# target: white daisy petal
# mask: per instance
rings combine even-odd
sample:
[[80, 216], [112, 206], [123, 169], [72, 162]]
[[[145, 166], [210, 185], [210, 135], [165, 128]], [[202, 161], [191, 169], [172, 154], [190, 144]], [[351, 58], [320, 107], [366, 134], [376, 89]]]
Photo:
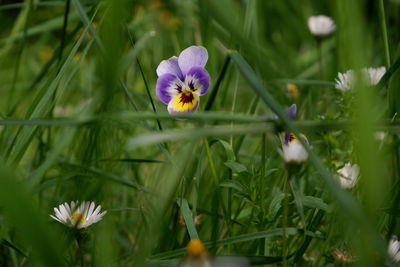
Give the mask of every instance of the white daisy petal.
[[72, 214], [75, 210], [77, 205], [75, 201], [72, 201], [71, 204], [71, 209], [70, 207], [71, 213]]
[[[373, 68], [369, 67], [370, 68], [363, 68], [361, 72], [362, 80], [363, 78], [363, 83], [367, 86], [373, 86], [377, 85], [386, 72], [386, 68], [384, 67]], [[355, 77], [354, 70], [349, 70], [344, 73], [338, 73], [338, 77], [335, 80], [335, 88], [336, 88], [342, 91], [347, 91], [353, 89], [355, 85], [356, 81]]]
[[310, 16], [308, 19], [308, 26], [311, 33], [316, 36], [321, 37], [326, 36], [332, 33], [336, 28], [336, 26], [334, 22], [330, 17], [324, 15], [321, 15], [317, 16]]
[[353, 89], [355, 80], [354, 77], [354, 72], [353, 70], [349, 70], [344, 73], [338, 73], [338, 77], [339, 78], [335, 79], [336, 84], [335, 87], [336, 88], [342, 91], [347, 91], [351, 89]]
[[59, 218], [52, 215], [50, 215], [51, 218], [62, 223], [66, 223], [63, 221]]
[[382, 67], [374, 68], [368, 67], [370, 68], [365, 68], [363, 69], [363, 73], [365, 77], [365, 81], [366, 85], [370, 86], [374, 86], [378, 84], [381, 79], [386, 72], [386, 69], [383, 65]]
[[73, 212], [72, 201], [70, 206], [68, 203], [65, 203], [65, 207], [68, 213], [68, 215], [71, 215]]
[[54, 212], [57, 218], [64, 218], [64, 217], [59, 210], [60, 209], [54, 208]]
[[[308, 153], [299, 140], [292, 134], [290, 134], [290, 140], [285, 140], [284, 144], [283, 144], [281, 153], [283, 158], [286, 163], [292, 164], [292, 163], [296, 164], [300, 164], [305, 162], [308, 158]], [[302, 137], [307, 141], [307, 140], [303, 135]]]
[[[91, 202], [89, 207], [87, 215], [88, 217], [92, 216], [93, 212], [95, 208], [95, 203], [93, 202]], [[100, 208], [100, 205], [99, 206]]]
[[392, 257], [395, 262], [399, 262], [400, 260], [400, 243], [397, 238], [396, 236], [392, 236], [392, 237], [389, 242], [388, 249], [388, 254]]
[[101, 206], [100, 205], [94, 210], [93, 215], [98, 215], [99, 214], [101, 210]]
[[70, 227], [75, 227], [79, 229], [87, 227], [101, 220], [106, 213], [106, 211], [101, 211], [101, 207], [100, 205], [96, 207], [96, 204], [93, 202], [86, 201], [79, 204], [79, 202], [72, 201], [70, 204], [66, 203], [59, 205], [58, 208], [54, 208], [54, 215], [50, 215], [51, 218], [66, 225]]
[[68, 218], [70, 214], [67, 209], [66, 206], [62, 205], [60, 205], [59, 208], [59, 210], [61, 214], [64, 218]]
[[358, 180], [359, 176], [359, 167], [357, 164], [351, 165], [350, 163], [346, 163], [345, 166], [337, 171], [338, 175], [337, 177], [342, 188], [347, 189], [354, 187]]

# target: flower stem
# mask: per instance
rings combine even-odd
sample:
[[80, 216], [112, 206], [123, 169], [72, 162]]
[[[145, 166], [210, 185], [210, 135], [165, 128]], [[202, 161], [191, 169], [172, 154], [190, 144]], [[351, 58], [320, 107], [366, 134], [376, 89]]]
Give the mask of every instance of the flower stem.
[[385, 15], [384, 4], [383, 0], [379, 0], [379, 18], [381, 30], [382, 38], [384, 47], [385, 59], [385, 65], [388, 70], [391, 64], [390, 59], [390, 54], [388, 40], [387, 32]]
[[319, 75], [320, 80], [323, 80], [323, 75], [324, 77], [323, 72], [324, 74], [323, 70], [323, 66], [322, 49], [322, 40], [319, 38], [317, 38], [317, 46], [318, 54], [319, 70]]
[[76, 262], [79, 262], [80, 266], [84, 267], [84, 255], [83, 238], [82, 234], [78, 231], [77, 233], [76, 231], [76, 245], [77, 243], [76, 250], [76, 258], [77, 256]]
[[212, 175], [216, 184], [218, 184], [219, 179], [218, 178], [214, 163], [210, 150], [210, 148], [207, 140], [205, 138], [204, 143], [204, 144], [207, 155], [208, 160]]
[[286, 266], [287, 266], [287, 258], [289, 249], [288, 248], [288, 239], [286, 234], [286, 230], [288, 226], [289, 203], [289, 179], [288, 181], [289, 175], [286, 175], [285, 179], [284, 188], [284, 195], [285, 193], [284, 200], [284, 204], [283, 223], [283, 265]]

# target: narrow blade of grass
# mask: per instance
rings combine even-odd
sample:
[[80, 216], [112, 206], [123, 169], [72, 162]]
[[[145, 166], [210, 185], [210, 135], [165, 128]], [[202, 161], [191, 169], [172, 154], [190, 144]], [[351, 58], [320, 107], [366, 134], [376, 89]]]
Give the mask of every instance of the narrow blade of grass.
[[33, 204], [30, 194], [23, 185], [17, 182], [18, 180], [14, 174], [3, 166], [0, 166], [0, 176], [2, 177], [0, 180], [0, 203], [6, 214], [16, 227], [19, 235], [28, 242], [32, 249], [32, 257], [45, 266], [65, 266], [64, 261], [61, 255], [63, 255], [60, 241], [59, 243], [60, 237], [56, 238], [57, 232], [47, 224], [49, 223], [43, 218], [50, 218], [46, 216], [44, 217]]
[[199, 239], [199, 237], [196, 229], [188, 203], [186, 199], [182, 198], [180, 199], [178, 199], [177, 202], [179, 206], [187, 228], [189, 235], [191, 239]]
[[328, 169], [310, 147], [300, 136], [300, 132], [297, 127], [295, 127], [286, 114], [284, 110], [263, 85], [262, 83], [248, 64], [240, 54], [236, 52], [231, 52], [230, 54], [233, 61], [249, 84], [265, 103], [279, 118], [289, 131], [295, 134], [309, 153], [309, 159], [324, 180], [327, 188], [337, 203], [339, 208], [346, 216], [353, 225], [356, 230], [362, 225], [365, 233], [372, 236], [373, 239], [379, 247], [379, 253], [384, 257], [386, 257], [386, 251], [384, 243], [382, 239], [371, 224], [365, 214], [361, 206], [351, 194], [343, 190], [337, 183]]

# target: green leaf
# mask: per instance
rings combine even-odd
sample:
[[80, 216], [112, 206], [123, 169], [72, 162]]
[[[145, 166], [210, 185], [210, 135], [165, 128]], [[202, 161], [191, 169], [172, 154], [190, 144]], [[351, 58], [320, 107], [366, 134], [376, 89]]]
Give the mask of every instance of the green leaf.
[[[205, 242], [204, 245], [208, 248], [216, 246], [224, 246], [244, 242], [255, 240], [268, 237], [281, 236], [285, 233], [288, 235], [297, 235], [302, 232], [294, 228], [288, 228], [284, 229], [279, 228], [258, 232], [240, 235], [233, 237], [231, 237], [221, 240]], [[156, 254], [151, 257], [151, 259], [165, 259], [182, 255], [183, 255], [187, 249], [184, 248], [162, 253]], [[306, 231], [306, 235], [316, 236], [314, 233]]]
[[127, 150], [131, 150], [141, 146], [152, 144], [156, 144], [161, 143], [168, 141], [177, 141], [199, 139], [203, 137], [222, 136], [231, 136], [247, 134], [252, 134], [263, 133], [269, 131], [273, 131], [275, 127], [268, 125], [263, 125], [260, 124], [256, 125], [248, 125], [244, 126], [240, 125], [234, 126], [229, 125], [209, 127], [195, 128], [178, 129], [170, 130], [164, 130], [163, 132], [151, 133], [136, 136], [129, 139], [126, 146]]
[[213, 87], [211, 91], [210, 95], [206, 104], [204, 110], [207, 111], [211, 110], [211, 108], [215, 100], [217, 95], [220, 88], [220, 86], [229, 66], [230, 61], [230, 57], [227, 55], [224, 62], [223, 66]]
[[234, 181], [229, 181], [231, 182], [222, 182], [220, 185], [221, 187], [230, 188], [238, 191], [241, 192], [245, 191], [244, 187], [238, 182]]
[[218, 139], [218, 142], [222, 145], [225, 150], [227, 156], [227, 160], [230, 161], [235, 161], [236, 159], [236, 157], [232, 147], [229, 143], [221, 139]]
[[293, 176], [291, 177], [290, 178], [290, 184], [294, 198], [295, 203], [299, 214], [304, 228], [305, 229], [307, 228], [304, 214], [304, 210], [302, 200], [302, 195], [299, 188], [297, 184], [297, 182], [294, 176]]
[[54, 228], [50, 226], [47, 219], [49, 218], [47, 214], [45, 216], [38, 212], [38, 207], [35, 206], [31, 194], [23, 184], [17, 182], [18, 180], [16, 176], [1, 164], [0, 167], [0, 204], [9, 218], [15, 226], [19, 235], [28, 243], [32, 250], [32, 257], [40, 262], [42, 266], [47, 266], [51, 267], [58, 266], [65, 266], [63, 258], [62, 259], [63, 252], [60, 241], [60, 236], [56, 237], [57, 235], [61, 235], [61, 233], [57, 233]]
[[282, 202], [285, 197], [285, 195], [281, 190], [277, 189], [273, 191], [272, 199], [270, 199], [269, 210], [268, 214], [273, 218], [277, 213], [281, 207], [282, 206]]
[[353, 224], [354, 229], [358, 228], [362, 225], [364, 234], [370, 234], [372, 239], [378, 244], [379, 249], [383, 256], [386, 256], [384, 246], [385, 248], [384, 242], [379, 234], [369, 220], [359, 202], [348, 192], [342, 189], [335, 180], [332, 174], [310, 147], [308, 143], [301, 138], [300, 132], [288, 117], [285, 111], [277, 101], [273, 98], [268, 89], [264, 87], [261, 81], [254, 72], [250, 66], [238, 52], [232, 51], [230, 54], [232, 60], [249, 84], [265, 103], [279, 118], [288, 131], [292, 132], [295, 134], [307, 151], [309, 155], [309, 160], [323, 178], [327, 188], [337, 203], [340, 210], [349, 218], [353, 219], [349, 221]]
[[[27, 117], [33, 118], [42, 117], [46, 112], [54, 100], [53, 97], [58, 87], [60, 82], [64, 75], [67, 71], [68, 66], [72, 63], [74, 57], [79, 47], [83, 41], [86, 31], [83, 32], [79, 39], [71, 51], [54, 80], [50, 84], [46, 91], [40, 92], [31, 105], [28, 112]], [[27, 127], [22, 130], [21, 135], [18, 139], [15, 145], [15, 148], [12, 155], [8, 159], [8, 163], [17, 163], [21, 159], [30, 143], [37, 129], [36, 127]], [[66, 82], [61, 90], [59, 90], [58, 95], [62, 95], [62, 91], [65, 90], [69, 82], [75, 74], [80, 65], [76, 64], [66, 80]], [[80, 59], [81, 61], [88, 51], [91, 46], [92, 42], [90, 40], [84, 50]]]
[[186, 199], [182, 198], [180, 199], [178, 199], [177, 202], [181, 210], [182, 215], [185, 221], [188, 232], [191, 239], [199, 239], [199, 237], [193, 220], [191, 211], [190, 211], [188, 203]]
[[151, 191], [149, 191], [142, 186], [131, 182], [127, 179], [122, 178], [116, 174], [107, 172], [100, 169], [94, 167], [86, 166], [80, 164], [76, 162], [65, 160], [60, 160], [60, 163], [69, 165], [70, 166], [87, 171], [96, 175], [98, 175], [110, 180], [116, 183], [145, 192], [149, 193]]
[[15, 245], [9, 241], [4, 239], [4, 240], [1, 241], [0, 245], [3, 245], [11, 248], [21, 255], [25, 257], [25, 258], [29, 257], [24, 252]]
[[323, 201], [322, 199], [311, 196], [304, 196], [302, 200], [303, 205], [310, 208], [314, 208], [326, 211], [326, 212], [330, 212], [331, 210], [330, 206]]
[[226, 162], [225, 161], [224, 165], [230, 168], [235, 173], [247, 172], [248, 171], [246, 167], [246, 166], [243, 165], [237, 162], [233, 162], [230, 161]]

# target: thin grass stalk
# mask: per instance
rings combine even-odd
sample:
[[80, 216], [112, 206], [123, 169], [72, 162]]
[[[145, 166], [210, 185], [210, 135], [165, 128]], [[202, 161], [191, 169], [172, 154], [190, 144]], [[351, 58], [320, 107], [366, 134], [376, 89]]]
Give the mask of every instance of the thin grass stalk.
[[70, 13], [70, 0], [67, 0], [65, 4], [64, 20], [63, 25], [62, 31], [60, 44], [60, 48], [58, 52], [58, 59], [59, 63], [61, 62], [65, 45], [66, 41], [67, 30], [69, 13]]
[[30, 0], [27, 9], [24, 26], [22, 38], [18, 51], [17, 56], [16, 63], [13, 75], [13, 78], [10, 90], [9, 97], [7, 103], [7, 113], [9, 113], [10, 109], [12, 106], [16, 84], [18, 78], [20, 67], [22, 55], [26, 42], [28, 34], [28, 27], [33, 7], [33, 0]]
[[386, 23], [386, 19], [384, 5], [384, 0], [378, 0], [379, 6], [379, 20], [381, 31], [382, 38], [384, 50], [385, 60], [385, 64], [387, 69], [389, 69], [391, 65], [390, 54], [388, 38]]
[[211, 171], [212, 176], [216, 186], [217, 185], [219, 184], [219, 179], [215, 168], [214, 161], [212, 157], [209, 145], [207, 139], [203, 139], [205, 140], [203, 141], [207, 157], [208, 161]]
[[[144, 83], [147, 95], [150, 101], [152, 108], [155, 114], [157, 111], [152, 97], [150, 91], [147, 80], [144, 73], [143, 69], [140, 62], [139, 58], [136, 59], [136, 60]], [[157, 124], [160, 131], [164, 130], [163, 129], [160, 121], [157, 118]]]
[[[265, 208], [265, 181], [266, 161], [266, 135], [265, 133], [261, 135], [261, 153], [260, 180], [260, 190], [261, 200], [260, 198], [261, 207], [262, 221], [262, 225], [264, 225], [264, 219], [266, 215]], [[261, 247], [260, 251], [263, 255], [267, 255], [268, 250], [267, 245], [267, 238], [263, 239], [265, 240], [261, 240], [261, 244], [260, 242]]]
[[321, 38], [317, 38], [317, 50], [318, 56], [319, 72], [319, 76], [320, 80], [323, 80], [324, 78], [323, 62], [322, 49], [322, 40]]
[[288, 237], [286, 232], [288, 227], [289, 206], [289, 177], [287, 172], [283, 178], [284, 180], [284, 192], [285, 196], [284, 197], [283, 218], [282, 226], [283, 230], [283, 258], [283, 262], [284, 266], [288, 266], [289, 246]]
[[[142, 66], [138, 57], [136, 57], [136, 61], [139, 68], [140, 73], [146, 90], [147, 95], [150, 101], [154, 113], [157, 113], [157, 111], [152, 97], [150, 91], [147, 80], [144, 73]], [[132, 35], [129, 30], [128, 28], [125, 29], [128, 35], [129, 40], [132, 46], [136, 45]], [[157, 124], [160, 131], [162, 131], [162, 127], [161, 123], [157, 118]]]
[[383, 241], [367, 217], [359, 202], [352, 196], [349, 193], [342, 190], [333, 177], [331, 173], [312, 149], [310, 148], [308, 143], [302, 138], [298, 129], [293, 124], [279, 104], [266, 89], [248, 64], [238, 52], [231, 52], [230, 54], [233, 61], [254, 90], [271, 109], [278, 116], [288, 129], [289, 131], [294, 133], [307, 151], [309, 155], [309, 159], [323, 178], [326, 186], [336, 200], [340, 209], [342, 210], [345, 215], [353, 217], [352, 223], [354, 227], [358, 227], [363, 226], [363, 232], [368, 233], [373, 241], [382, 257], [387, 257]]
[[229, 67], [230, 59], [229, 55], [226, 55], [224, 63], [222, 68], [213, 87], [211, 91], [211, 93], [205, 106], [204, 110], [207, 111], [211, 110], [213, 104], [219, 91], [220, 87], [221, 84]]
[[[17, 3], [5, 4], [0, 6], [0, 10], [18, 9], [22, 8], [30, 4], [28, 3], [22, 2], [24, 3]], [[52, 1], [50, 2], [37, 2], [36, 1], [35, 6], [42, 7], [62, 6], [66, 5], [65, 4], [64, 1]]]
[[[60, 44], [60, 48], [58, 52], [58, 72], [61, 70], [62, 66], [62, 58], [65, 45], [67, 30], [69, 13], [70, 11], [70, 0], [67, 0], [65, 5], [64, 18], [63, 26], [62, 31]], [[52, 104], [48, 113], [48, 117], [51, 118], [53, 117], [53, 113], [55, 105], [55, 101], [57, 93], [57, 88], [56, 88], [53, 93], [52, 100]], [[51, 145], [52, 136], [52, 132], [50, 128], [48, 128], [47, 131], [47, 143]]]

